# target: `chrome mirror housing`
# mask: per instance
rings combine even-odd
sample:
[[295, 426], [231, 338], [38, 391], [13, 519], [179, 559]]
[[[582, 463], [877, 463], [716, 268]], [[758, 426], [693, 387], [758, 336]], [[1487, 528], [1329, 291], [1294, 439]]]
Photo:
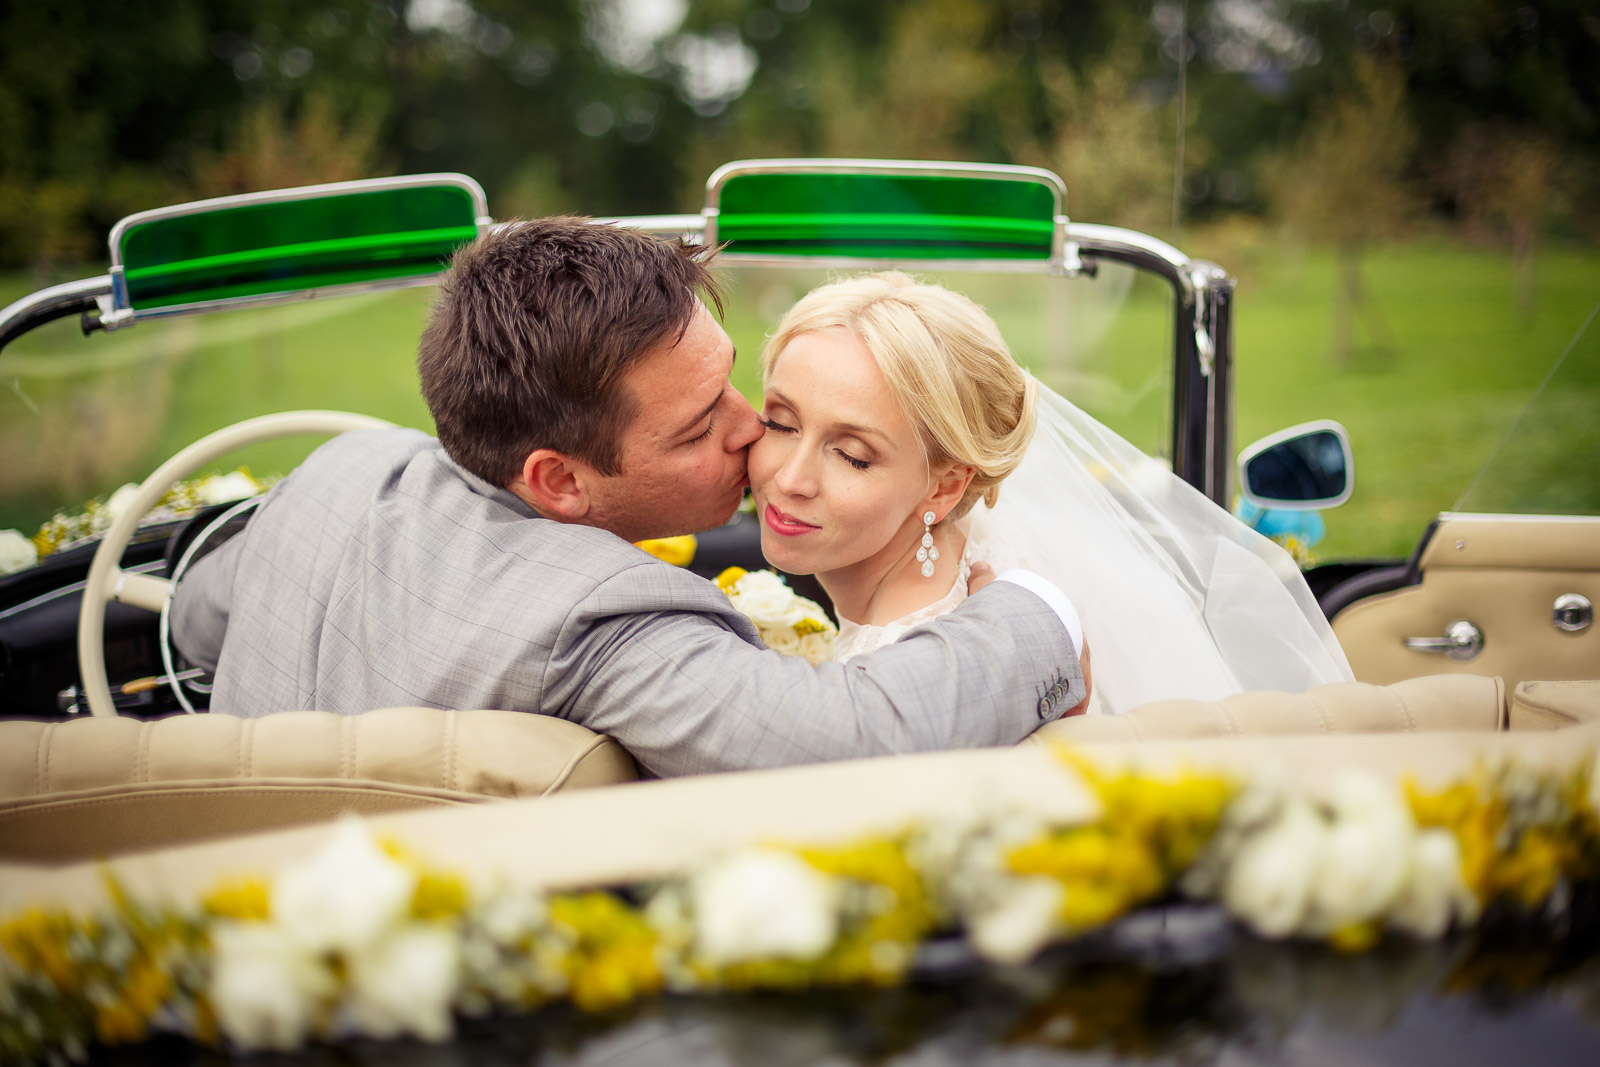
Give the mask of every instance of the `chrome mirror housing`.
[[1241, 452], [1238, 459], [1239, 490], [1244, 501], [1262, 508], [1293, 510], [1317, 510], [1334, 507], [1346, 501], [1353, 491], [1354, 477], [1353, 455], [1346, 430], [1337, 421], [1321, 420], [1290, 427], [1252, 443]]

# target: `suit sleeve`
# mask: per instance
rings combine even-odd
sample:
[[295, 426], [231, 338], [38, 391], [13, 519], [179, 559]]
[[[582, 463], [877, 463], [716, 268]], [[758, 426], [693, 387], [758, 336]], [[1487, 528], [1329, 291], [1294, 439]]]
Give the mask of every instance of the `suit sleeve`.
[[[1035, 594], [1011, 583], [994, 583], [945, 616], [915, 628], [897, 643], [844, 664], [811, 665], [762, 648], [751, 625], [709, 587], [698, 595], [680, 585], [681, 600], [667, 609], [644, 610], [636, 571], [609, 580], [569, 615], [547, 667], [544, 709], [618, 739], [647, 770], [664, 777], [913, 752], [1012, 744], [1083, 699], [1083, 680], [1072, 642], [1057, 613]], [[683, 582], [705, 583], [679, 571]]]
[[188, 661], [215, 673], [228, 623], [235, 575], [245, 536], [241, 533], [197, 561], [182, 578], [173, 596], [170, 619], [173, 641]]

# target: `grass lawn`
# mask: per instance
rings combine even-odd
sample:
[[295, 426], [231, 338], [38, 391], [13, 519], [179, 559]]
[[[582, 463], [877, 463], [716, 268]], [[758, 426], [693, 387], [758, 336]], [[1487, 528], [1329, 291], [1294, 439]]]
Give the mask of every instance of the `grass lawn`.
[[[1317, 551], [1323, 559], [1407, 554], [1436, 513], [1453, 507], [1600, 298], [1600, 256], [1586, 249], [1542, 252], [1533, 315], [1524, 321], [1514, 308], [1509, 261], [1501, 254], [1444, 243], [1417, 243], [1375, 250], [1366, 260], [1367, 304], [1358, 352], [1342, 367], [1329, 355], [1334, 274], [1331, 255], [1236, 243], [1217, 259], [1237, 272], [1236, 446], [1295, 422], [1336, 418], [1352, 433], [1358, 483], [1353, 501], [1326, 516], [1329, 535]], [[84, 340], [75, 321], [61, 322], [13, 343], [0, 358], [0, 526], [31, 531], [52, 512], [144, 476], [162, 459], [204, 433], [250, 415], [298, 406], [355, 409], [426, 429], [432, 425], [416, 391], [412, 359], [432, 290], [418, 290], [155, 323]], [[1165, 451], [1170, 404], [1170, 311], [1163, 285], [1108, 266], [1094, 282], [976, 274], [948, 279], [992, 310], [1020, 359], [1048, 382], [1151, 452]], [[1570, 354], [1563, 371], [1467, 507], [1473, 510], [1600, 510], [1600, 328], [1598, 321]], [[733, 271], [727, 325], [740, 353], [734, 382], [755, 399], [762, 338], [784, 309], [824, 274]], [[262, 473], [288, 470], [316, 442], [297, 439], [259, 447], [232, 459]], [[33, 289], [27, 278], [0, 277], [0, 304]], [[1202, 231], [1192, 245], [1204, 253], [1209, 240]]]

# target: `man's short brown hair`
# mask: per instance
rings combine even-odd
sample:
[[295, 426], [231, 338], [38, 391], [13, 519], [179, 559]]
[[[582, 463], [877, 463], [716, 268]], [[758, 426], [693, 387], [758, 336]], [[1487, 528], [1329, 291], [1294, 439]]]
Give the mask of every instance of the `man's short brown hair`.
[[620, 437], [635, 413], [637, 399], [618, 387], [626, 372], [661, 341], [681, 336], [696, 312], [699, 293], [708, 296], [721, 312], [720, 295], [708, 268], [706, 250], [571, 216], [510, 222], [456, 251], [419, 344], [418, 366], [422, 392], [445, 450], [461, 467], [499, 487], [511, 483], [532, 451], [545, 448], [579, 459], [606, 475], [620, 473]]

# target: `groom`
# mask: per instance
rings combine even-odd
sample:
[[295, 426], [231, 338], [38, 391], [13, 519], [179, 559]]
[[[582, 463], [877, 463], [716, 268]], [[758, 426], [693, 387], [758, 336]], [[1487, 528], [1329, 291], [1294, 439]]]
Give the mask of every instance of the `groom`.
[[514, 709], [560, 716], [616, 738], [648, 772], [668, 776], [924, 750], [1011, 744], [1084, 699], [1076, 616], [1056, 587], [1025, 571], [1004, 575], [949, 614], [871, 656], [819, 667], [763, 650], [753, 627], [710, 582], [639, 552], [631, 541], [716, 527], [734, 513], [746, 484], [745, 452], [763, 431], [754, 410], [729, 384], [734, 348], [698, 294], [721, 304], [701, 251], [609, 225], [559, 218], [507, 224], [457, 252], [418, 350], [422, 389], [439, 437], [402, 429], [346, 433], [323, 446], [267, 495], [247, 529], [193, 567], [175, 592], [173, 636], [187, 658], [216, 670], [212, 711], [249, 717], [305, 707], [351, 714], [391, 705]]

